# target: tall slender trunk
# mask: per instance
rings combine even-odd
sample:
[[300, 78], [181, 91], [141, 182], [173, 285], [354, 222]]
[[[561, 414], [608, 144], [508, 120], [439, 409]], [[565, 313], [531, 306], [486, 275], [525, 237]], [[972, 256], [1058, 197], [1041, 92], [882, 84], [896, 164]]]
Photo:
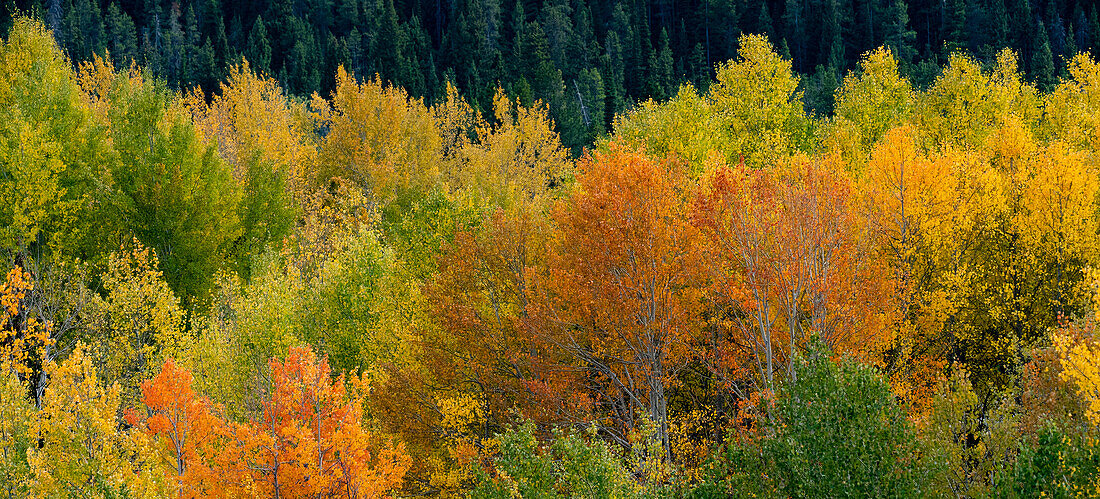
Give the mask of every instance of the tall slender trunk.
[[659, 359], [653, 362], [653, 371], [649, 378], [650, 385], [649, 410], [649, 415], [656, 427], [656, 433], [654, 437], [660, 442], [662, 451], [659, 457], [662, 461], [667, 460], [669, 456], [667, 401], [663, 379], [664, 375], [662, 363]]

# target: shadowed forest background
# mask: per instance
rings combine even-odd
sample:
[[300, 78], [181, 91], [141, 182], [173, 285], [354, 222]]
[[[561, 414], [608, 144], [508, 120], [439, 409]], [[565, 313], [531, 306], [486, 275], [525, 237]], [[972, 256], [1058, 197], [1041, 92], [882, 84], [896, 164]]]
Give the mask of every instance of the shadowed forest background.
[[708, 2], [436, 2], [108, 3], [76, 0], [5, 4], [0, 79], [0, 491], [10, 497], [822, 497], [1100, 497], [1100, 162], [1100, 66], [1090, 53], [1100, 32], [1092, 3], [1028, 0]]

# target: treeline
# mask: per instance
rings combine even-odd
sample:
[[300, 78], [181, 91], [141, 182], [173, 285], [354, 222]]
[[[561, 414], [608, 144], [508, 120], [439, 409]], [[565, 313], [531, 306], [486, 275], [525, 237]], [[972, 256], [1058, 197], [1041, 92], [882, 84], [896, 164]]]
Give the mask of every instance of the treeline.
[[8, 27], [15, 12], [31, 13], [44, 21], [73, 61], [84, 61], [109, 52], [116, 67], [127, 67], [131, 59], [178, 90], [200, 85], [209, 95], [227, 75], [227, 70], [244, 56], [253, 68], [280, 81], [291, 94], [303, 97], [333, 91], [337, 66], [367, 77], [375, 75], [435, 104], [445, 97], [447, 81], [456, 85], [475, 109], [489, 113], [496, 87], [529, 106], [537, 99], [547, 103], [565, 145], [575, 152], [609, 129], [614, 116], [638, 102], [670, 98], [685, 81], [703, 90], [714, 75], [714, 64], [734, 58], [742, 33], [766, 33], [779, 52], [793, 60], [795, 70], [803, 76], [804, 106], [823, 115], [832, 113], [832, 95], [848, 70], [855, 69], [862, 53], [887, 45], [899, 59], [901, 71], [921, 88], [932, 82], [952, 52], [967, 51], [988, 66], [1003, 47], [1015, 50], [1029, 82], [1050, 91], [1074, 53], [1096, 51], [1100, 38], [1097, 4], [1082, 0], [669, 0], [649, 2], [542, 0], [473, 0], [428, 2], [419, 0], [331, 0], [312, 2], [281, 0], [250, 2], [134, 0], [5, 0], [0, 27]]
[[451, 87], [432, 105], [396, 87], [337, 68], [333, 92], [298, 100], [244, 62], [227, 68], [225, 81], [209, 92], [177, 91], [140, 68], [98, 58], [74, 65], [41, 22], [18, 17], [0, 52], [0, 247], [5, 258], [0, 303], [0, 490], [11, 497], [224, 496], [697, 496], [1090, 496], [1100, 492], [1100, 342], [1097, 335], [1100, 210], [1100, 63], [1078, 54], [1049, 92], [1027, 81], [1016, 53], [1004, 49], [989, 63], [957, 53], [924, 89], [914, 85], [890, 49], [868, 51], [834, 94], [832, 117], [809, 112], [792, 62], [766, 36], [741, 36], [736, 58], [716, 64], [714, 79], [615, 116], [612, 131], [574, 161], [553, 125], [549, 107], [495, 92], [489, 116]]

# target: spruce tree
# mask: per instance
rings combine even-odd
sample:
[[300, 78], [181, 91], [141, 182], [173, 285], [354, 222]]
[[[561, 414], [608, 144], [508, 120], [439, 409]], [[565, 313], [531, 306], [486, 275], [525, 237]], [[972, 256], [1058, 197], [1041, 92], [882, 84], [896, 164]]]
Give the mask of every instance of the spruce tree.
[[595, 64], [599, 55], [599, 49], [594, 30], [590, 10], [584, 2], [577, 1], [573, 9], [573, 30], [574, 34], [571, 47], [571, 58], [583, 68], [592, 68]]
[[1040, 19], [1036, 17], [1034, 30], [1035, 37], [1031, 60], [1030, 75], [1033, 82], [1041, 91], [1047, 91], [1051, 90], [1056, 82], [1056, 75], [1052, 53], [1045, 27]]
[[1088, 47], [1090, 43], [1089, 36], [1089, 23], [1083, 8], [1078, 4], [1074, 11], [1074, 28], [1071, 34], [1076, 48], [1080, 52]]
[[821, 48], [823, 52], [821, 55], [822, 62], [828, 67], [834, 69], [846, 67], [845, 58], [844, 42], [841, 30], [840, 17], [836, 0], [828, 0], [826, 7], [824, 23], [822, 30]]
[[893, 0], [886, 12], [886, 22], [884, 26], [884, 45], [890, 49], [903, 68], [912, 64], [917, 52], [914, 46], [917, 34], [909, 28], [909, 20], [905, 0]]
[[990, 6], [988, 13], [989, 26], [987, 30], [989, 34], [989, 45], [995, 49], [1006, 47], [1008, 45], [1009, 23], [1009, 18], [1004, 0], [990, 0]]
[[105, 44], [104, 25], [98, 3], [91, 0], [75, 0], [66, 11], [62, 29], [66, 35], [64, 46], [67, 50], [71, 58], [78, 61], [91, 59], [94, 54], [102, 54]]
[[337, 0], [335, 7], [336, 11], [336, 27], [339, 34], [349, 33], [353, 29], [357, 27], [359, 23], [359, 0]]
[[[705, 51], [701, 43], [696, 43], [691, 55], [690, 66], [693, 71], [691, 81], [700, 91], [704, 91], [711, 77], [709, 68], [707, 65], [705, 57]], [[783, 47], [787, 47], [785, 38], [782, 42]], [[788, 50], [785, 58], [790, 58]]]
[[46, 18], [47, 27], [52, 31], [56, 42], [59, 47], [65, 46], [65, 41], [63, 28], [62, 24], [65, 16], [61, 4], [61, 0], [48, 0], [48, 4]]
[[794, 65], [797, 70], [802, 71], [804, 66], [804, 62], [806, 55], [806, 38], [805, 19], [803, 7], [803, 0], [786, 0], [786, 4], [783, 16], [785, 27], [786, 37], [789, 41], [791, 52], [793, 57]]
[[575, 74], [577, 70], [576, 66], [577, 62], [571, 57], [570, 51], [574, 36], [573, 24], [571, 19], [572, 9], [566, 0], [549, 0], [543, 7], [540, 17], [540, 25], [546, 38], [550, 56], [555, 65], [567, 74]]
[[666, 30], [662, 29], [659, 39], [658, 49], [651, 56], [649, 66], [650, 70], [647, 76], [647, 92], [653, 99], [662, 100], [668, 98], [674, 90], [673, 85], [673, 63], [672, 52], [669, 46], [669, 38]]
[[401, 81], [405, 82], [406, 88], [410, 95], [423, 96], [429, 99], [433, 97], [432, 93], [435, 88], [434, 83], [430, 83], [427, 75], [435, 70], [429, 67], [432, 63], [430, 37], [423, 27], [418, 17], [414, 16], [407, 24], [404, 30], [406, 35], [405, 39], [406, 43], [401, 50], [403, 56]]
[[112, 2], [108, 6], [105, 21], [105, 29], [106, 47], [110, 54], [112, 61], [116, 67], [128, 67], [130, 61], [137, 57], [137, 32], [132, 18], [120, 9], [116, 3]]
[[609, 30], [605, 43], [605, 52], [603, 56], [605, 91], [606, 95], [605, 112], [605, 122], [609, 127], [613, 122], [615, 114], [623, 110], [625, 106], [626, 92], [624, 85], [625, 77], [625, 71], [623, 50], [619, 40], [618, 33]]
[[759, 14], [757, 24], [757, 32], [761, 34], [765, 34], [769, 36], [769, 38], [774, 36], [774, 31], [771, 14], [768, 7], [767, 1], [759, 2], [760, 6]]
[[215, 54], [211, 41], [207, 38], [202, 46], [195, 51], [192, 62], [189, 68], [191, 82], [200, 85], [207, 94], [211, 94], [217, 86], [219, 81], [218, 75], [219, 71], [215, 61]]
[[535, 21], [529, 24], [525, 29], [524, 50], [525, 67], [523, 73], [528, 79], [533, 97], [551, 105], [559, 101], [563, 90], [561, 71], [555, 66], [549, 54], [548, 43], [539, 22]]
[[966, 50], [968, 46], [966, 0], [946, 0], [943, 16], [944, 16], [944, 26], [943, 30], [944, 42], [944, 57], [953, 53]]
[[271, 70], [271, 46], [268, 40], [266, 28], [262, 17], [257, 17], [249, 34], [247, 44], [245, 48], [245, 56], [253, 70], [260, 74], [270, 74]]
[[1098, 10], [1100, 7], [1093, 6], [1089, 14], [1088, 27], [1088, 48], [1094, 52], [1100, 50], [1100, 23], [1100, 16], [1098, 16]]
[[393, 0], [380, 0], [380, 4], [382, 16], [379, 22], [379, 28], [375, 40], [374, 55], [378, 63], [377, 71], [384, 80], [393, 81], [395, 80], [397, 66], [400, 59], [399, 46], [400, 28]]
[[291, 24], [298, 27], [297, 39], [288, 56], [284, 67], [286, 74], [285, 82], [292, 93], [305, 96], [320, 90], [321, 70], [323, 63], [318, 45], [312, 31], [302, 21], [294, 19]]

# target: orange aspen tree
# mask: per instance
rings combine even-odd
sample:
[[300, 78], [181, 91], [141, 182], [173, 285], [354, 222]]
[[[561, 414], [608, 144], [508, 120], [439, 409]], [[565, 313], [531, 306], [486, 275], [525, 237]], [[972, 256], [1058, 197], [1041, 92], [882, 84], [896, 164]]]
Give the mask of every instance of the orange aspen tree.
[[693, 221], [703, 232], [705, 264], [712, 271], [709, 295], [717, 307], [717, 336], [706, 355], [730, 388], [749, 396], [738, 387], [747, 380], [750, 391], [773, 391], [778, 378], [794, 377], [794, 352], [815, 334], [835, 351], [862, 354], [885, 342], [880, 336], [891, 282], [873, 251], [866, 225], [853, 205], [851, 181], [820, 163], [797, 157], [787, 165], [771, 169], [753, 169], [742, 164], [735, 167], [719, 166], [700, 188], [694, 204]]
[[555, 211], [556, 231], [547, 268], [539, 278], [542, 303], [532, 304], [535, 335], [574, 359], [571, 366], [557, 366], [573, 373], [600, 406], [607, 407], [614, 427], [625, 432], [617, 436], [626, 444], [625, 433], [641, 426], [636, 417], [638, 412], [654, 422], [659, 456], [648, 456], [662, 460], [668, 453], [668, 415], [666, 390], [689, 351], [687, 344], [693, 333], [700, 328], [699, 270], [696, 243], [697, 232], [688, 219], [686, 207], [689, 193], [685, 176], [679, 164], [655, 161], [643, 153], [612, 144], [607, 152], [595, 152], [579, 162], [578, 190], [571, 199], [560, 203]]
[[198, 497], [221, 496], [226, 492], [218, 483], [224, 479], [215, 463], [221, 448], [228, 444], [229, 426], [214, 414], [209, 399], [199, 396], [192, 387], [193, 378], [190, 372], [177, 366], [173, 359], [169, 358], [164, 363], [159, 374], [141, 384], [142, 400], [146, 408], [143, 414], [134, 409], [127, 410], [125, 420], [146, 437], [152, 437], [157, 441], [164, 471], [179, 497]]
[[406, 471], [412, 464], [402, 444], [381, 446], [378, 439], [363, 427], [363, 401], [359, 393], [348, 393], [343, 375], [333, 379], [326, 358], [318, 359], [309, 347], [294, 347], [284, 361], [274, 359], [270, 362], [273, 384], [270, 398], [265, 402], [262, 418], [237, 431], [245, 449], [243, 468], [249, 471], [254, 492], [267, 497], [382, 497], [401, 486]]

